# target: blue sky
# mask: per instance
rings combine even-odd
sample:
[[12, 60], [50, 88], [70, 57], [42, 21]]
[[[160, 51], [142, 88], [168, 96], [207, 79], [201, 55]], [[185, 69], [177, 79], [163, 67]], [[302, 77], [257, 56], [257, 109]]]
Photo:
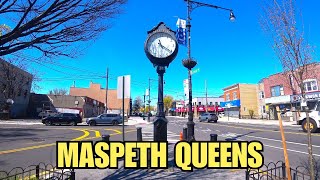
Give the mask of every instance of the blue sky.
[[[271, 47], [270, 40], [262, 31], [258, 21], [261, 10], [261, 1], [209, 0], [200, 1], [232, 9], [237, 19], [234, 23], [229, 21], [229, 12], [205, 7], [201, 7], [192, 11], [191, 43], [192, 55], [198, 62], [197, 68], [201, 71], [193, 76], [193, 96], [204, 96], [204, 83], [207, 79], [208, 96], [218, 96], [223, 93], [222, 88], [237, 83], [256, 83], [262, 78], [274, 73], [281, 71], [281, 67]], [[88, 87], [91, 80], [96, 83], [101, 83], [105, 88], [106, 80], [91, 73], [104, 75], [108, 66], [111, 78], [109, 82], [109, 88], [113, 89], [117, 87], [116, 77], [123, 75], [131, 75], [132, 82], [131, 87], [131, 97], [142, 96], [147, 88], [148, 78], [157, 79], [156, 71], [144, 53], [144, 45], [147, 35], [147, 31], [151, 29], [161, 21], [174, 30], [176, 30], [177, 17], [186, 18], [187, 10], [186, 3], [182, 0], [143, 1], [139, 0], [131, 0], [124, 6], [124, 13], [114, 19], [112, 28], [105, 32], [83, 52], [83, 55], [75, 59], [58, 58], [59, 62], [64, 65], [78, 68], [86, 71], [78, 71], [74, 69], [65, 69], [48, 65], [58, 71], [42, 66], [38, 68], [42, 75], [43, 80], [38, 85], [42, 88], [36, 93], [45, 93], [54, 88], [69, 88], [73, 83], [72, 77], [76, 78], [76, 87]], [[164, 93], [171, 95], [175, 98], [180, 98], [183, 93], [183, 79], [187, 79], [187, 70], [182, 65], [181, 60], [187, 57], [187, 50], [186, 46], [180, 46], [178, 55], [166, 71]], [[317, 46], [320, 40], [320, 22], [317, 18], [317, 8], [320, 2], [315, 0], [305, 1], [299, 0], [299, 9], [302, 10], [306, 36], [312, 45]], [[156, 103], [157, 93], [157, 81], [152, 81], [151, 92], [152, 104]], [[69, 79], [54, 81], [48, 81], [48, 79], [57, 77], [69, 77]], [[84, 79], [79, 79], [80, 75]]]

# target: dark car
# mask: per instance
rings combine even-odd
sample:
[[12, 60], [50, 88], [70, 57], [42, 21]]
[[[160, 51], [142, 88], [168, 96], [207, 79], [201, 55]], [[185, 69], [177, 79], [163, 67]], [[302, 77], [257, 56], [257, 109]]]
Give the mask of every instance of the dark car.
[[205, 121], [210, 122], [212, 121], [216, 123], [218, 120], [218, 116], [216, 114], [212, 113], [204, 113], [200, 115], [199, 120], [200, 122]]
[[54, 116], [50, 116], [43, 119], [42, 118], [42, 123], [48, 126], [51, 125], [59, 124], [59, 125], [63, 124], [67, 124], [70, 125], [75, 126], [79, 123], [82, 123], [82, 119], [80, 115], [79, 114], [67, 113], [61, 113]]

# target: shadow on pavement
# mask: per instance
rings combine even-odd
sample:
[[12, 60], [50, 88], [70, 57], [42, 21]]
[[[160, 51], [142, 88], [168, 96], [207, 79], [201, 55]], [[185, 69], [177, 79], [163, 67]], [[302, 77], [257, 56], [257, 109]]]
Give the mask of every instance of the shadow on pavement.
[[[168, 169], [126, 169], [122, 166], [119, 168], [108, 173], [107, 176], [104, 176], [103, 180], [114, 179], [227, 179], [225, 180], [235, 179], [234, 176], [239, 179], [239, 175], [239, 174], [232, 173], [227, 169], [195, 169], [191, 172], [182, 171], [181, 169], [175, 166], [174, 157], [174, 143], [169, 143], [168, 156]], [[244, 172], [240, 173], [240, 177], [243, 173], [244, 176]], [[244, 178], [242, 177], [240, 179]]]
[[172, 160], [168, 162], [170, 168], [166, 169], [132, 169], [125, 169], [122, 167], [118, 169], [114, 172], [104, 178], [103, 179], [103, 180], [114, 179], [200, 179], [205, 178], [205, 179], [209, 178], [226, 179], [230, 179], [230, 175], [229, 170], [221, 169], [194, 169], [193, 172], [185, 172], [174, 166], [174, 161]]
[[251, 131], [251, 132], [243, 134], [242, 134], [232, 137], [224, 139], [227, 141], [236, 141], [238, 137], [239, 138], [250, 134], [257, 133], [253, 131]]
[[32, 129], [28, 128], [30, 129], [20, 128], [3, 128], [5, 129], [1, 129], [0, 134], [0, 138], [16, 137], [29, 136], [33, 136], [37, 135], [36, 132], [40, 132], [47, 131], [49, 130], [43, 129], [37, 129], [39, 128], [35, 129], [35, 128]]

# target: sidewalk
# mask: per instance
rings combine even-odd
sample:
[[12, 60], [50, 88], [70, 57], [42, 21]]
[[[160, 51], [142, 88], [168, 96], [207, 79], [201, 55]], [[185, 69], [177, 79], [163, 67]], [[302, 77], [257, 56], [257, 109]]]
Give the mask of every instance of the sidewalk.
[[[233, 117], [229, 117], [223, 116], [221, 118], [220, 116], [218, 122], [228, 122], [232, 123], [247, 124], [252, 124], [269, 125], [279, 125], [279, 121], [277, 120], [258, 119], [241, 119]], [[283, 126], [296, 126], [296, 127], [300, 125], [296, 125], [296, 122], [294, 121], [281, 121], [283, 122]], [[188, 117], [173, 116], [169, 116], [167, 117], [172, 117], [182, 119], [187, 119]], [[197, 120], [199, 118], [193, 118]]]

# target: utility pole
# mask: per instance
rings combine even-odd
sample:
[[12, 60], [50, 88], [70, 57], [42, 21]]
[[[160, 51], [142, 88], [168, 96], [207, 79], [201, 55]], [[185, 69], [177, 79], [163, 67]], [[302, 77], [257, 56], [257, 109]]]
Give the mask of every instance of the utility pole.
[[208, 112], [208, 108], [207, 95], [207, 81], [205, 79], [205, 87], [206, 101], [206, 106], [205, 109], [206, 107], [206, 112]]
[[144, 108], [143, 121], [145, 118], [145, 111], [146, 113], [145, 109], [146, 105], [145, 104], [145, 99], [146, 95], [144, 93], [143, 97], [144, 95]]
[[150, 122], [150, 102], [151, 104], [150, 95], [150, 80], [151, 80], [149, 77], [149, 81], [148, 94], [149, 98], [148, 103], [149, 110], [148, 115], [148, 122]]
[[107, 113], [107, 108], [108, 110], [107, 106], [108, 98], [108, 81], [109, 75], [108, 77], [109, 72], [108, 74], [108, 69], [107, 67], [106, 74], [106, 95], [105, 102], [106, 100], [105, 107], [105, 113]]

